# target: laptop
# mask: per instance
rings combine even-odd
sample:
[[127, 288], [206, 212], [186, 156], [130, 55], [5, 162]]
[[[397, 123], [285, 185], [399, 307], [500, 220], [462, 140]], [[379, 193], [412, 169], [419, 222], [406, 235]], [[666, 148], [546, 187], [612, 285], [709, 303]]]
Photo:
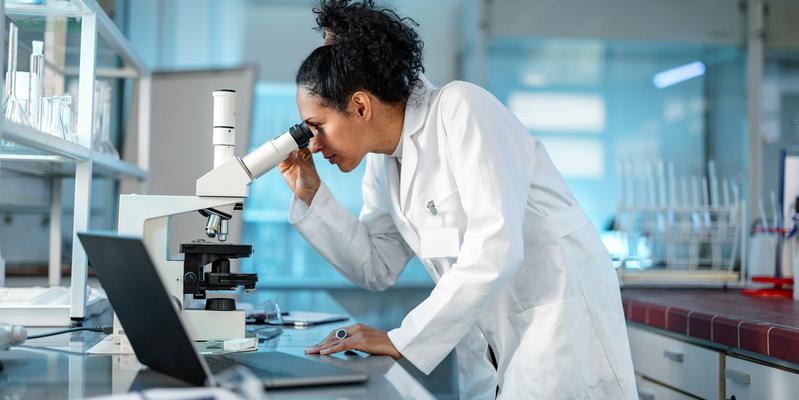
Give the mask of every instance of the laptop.
[[111, 303], [139, 360], [152, 369], [197, 386], [215, 382], [213, 375], [233, 366], [244, 366], [260, 379], [266, 388], [279, 388], [358, 383], [368, 380], [366, 374], [293, 355], [274, 351], [241, 353], [201, 356], [196, 350], [169, 296], [141, 239], [119, 236], [114, 233], [79, 233], [78, 236], [88, 256], [89, 260]]

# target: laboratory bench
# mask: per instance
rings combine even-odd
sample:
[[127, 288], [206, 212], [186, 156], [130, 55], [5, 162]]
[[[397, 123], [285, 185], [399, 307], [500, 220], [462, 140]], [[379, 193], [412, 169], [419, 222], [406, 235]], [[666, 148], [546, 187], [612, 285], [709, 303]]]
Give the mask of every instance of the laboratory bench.
[[756, 298], [741, 295], [740, 290], [686, 289], [637, 289], [625, 288], [621, 292], [640, 398], [648, 400], [661, 399], [795, 399], [799, 389], [799, 300]]
[[[86, 354], [87, 350], [104, 338], [103, 334], [86, 331], [27, 341], [24, 345], [0, 353], [4, 369], [0, 374], [0, 398], [29, 399], [54, 399], [81, 398], [125, 393], [159, 387], [187, 387], [185, 383], [142, 366], [133, 355], [111, 356]], [[401, 399], [405, 398], [430, 399], [435, 398], [397, 362], [387, 356], [369, 356], [359, 353], [319, 357], [304, 355], [304, 348], [320, 342], [331, 330], [355, 323], [351, 318], [347, 321], [321, 325], [305, 329], [283, 328], [283, 334], [258, 345], [258, 351], [281, 351], [339, 365], [363, 372], [370, 376], [365, 384], [326, 386], [312, 388], [268, 390], [269, 399]], [[241, 301], [259, 304], [269, 299], [275, 299], [283, 311], [315, 311], [349, 315], [325, 290], [259, 290], [241, 297]], [[85, 325], [111, 324], [111, 312], [108, 310], [102, 314], [91, 318]], [[29, 330], [30, 335], [64, 328], [39, 328]], [[141, 312], [147, 312], [143, 304]]]

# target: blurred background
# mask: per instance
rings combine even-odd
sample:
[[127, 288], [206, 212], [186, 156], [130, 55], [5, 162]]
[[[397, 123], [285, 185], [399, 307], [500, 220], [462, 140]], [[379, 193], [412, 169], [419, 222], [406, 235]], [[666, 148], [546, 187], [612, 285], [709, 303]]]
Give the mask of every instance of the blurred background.
[[[733, 277], [713, 278], [713, 282], [743, 280], [748, 238], [755, 226], [778, 225], [788, 204], [770, 199], [781, 194], [783, 159], [799, 142], [799, 2], [792, 0], [745, 1], [729, 0], [398, 0], [381, 2], [414, 19], [424, 44], [425, 75], [437, 86], [463, 79], [485, 87], [510, 109], [545, 146], [605, 242], [619, 268], [635, 272], [653, 268], [731, 272]], [[176, 73], [221, 74], [236, 70], [252, 82], [250, 107], [239, 131], [247, 147], [237, 149], [243, 155], [298, 121], [293, 78], [303, 57], [323, 42], [312, 13], [315, 0], [106, 0], [99, 3], [154, 74], [154, 93], [173, 81]], [[416, 259], [409, 264], [395, 287], [381, 293], [368, 293], [354, 286], [325, 262], [286, 221], [291, 194], [279, 175], [273, 172], [254, 182], [239, 223], [243, 242], [254, 244], [255, 254], [241, 263], [241, 270], [259, 273], [259, 285], [269, 288], [325, 288], [359, 320], [385, 330], [397, 326], [406, 312], [425, 298], [433, 283]], [[55, 186], [46, 181], [6, 172], [0, 196], [0, 247], [8, 275], [44, 276], [48, 260], [49, 199]], [[190, 140], [167, 144], [150, 155], [150, 193], [193, 194], [193, 181], [177, 177], [166, 163], [178, 160], [189, 165], [194, 156]], [[138, 190], [112, 179], [98, 179], [92, 188], [91, 228], [115, 229], [117, 195]], [[364, 165], [346, 175], [317, 157], [317, 169], [338, 200], [356, 216], [362, 203], [360, 185]], [[123, 94], [137, 89], [124, 79], [113, 86], [119, 95], [112, 98], [110, 140], [124, 157], [136, 152], [135, 141], [123, 133], [135, 122], [125, 119], [132, 106]], [[67, 178], [57, 184], [63, 203], [63, 271], [69, 269], [72, 230], [70, 210], [75, 182]], [[458, 395], [454, 367], [451, 358], [423, 381], [441, 399]], [[184, 124], [171, 112], [153, 110], [152, 141], [170, 132], [160, 121]], [[195, 149], [208, 159], [211, 150], [204, 145]], [[707, 246], [689, 247], [699, 237]], [[195, 135], [211, 136], [209, 126]], [[191, 171], [198, 177], [206, 168]]]

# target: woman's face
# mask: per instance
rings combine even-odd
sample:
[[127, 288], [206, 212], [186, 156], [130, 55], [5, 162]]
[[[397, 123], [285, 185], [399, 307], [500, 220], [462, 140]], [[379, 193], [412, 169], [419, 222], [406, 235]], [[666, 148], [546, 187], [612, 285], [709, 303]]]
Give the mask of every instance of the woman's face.
[[342, 172], [349, 172], [355, 169], [369, 150], [364, 138], [368, 136], [364, 134], [366, 129], [363, 119], [356, 116], [357, 112], [353, 110], [349, 110], [345, 113], [328, 106], [323, 105], [318, 97], [311, 93], [305, 88], [300, 86], [297, 91], [297, 102], [302, 120], [306, 123], [315, 135], [310, 141], [309, 150], [314, 153], [320, 152], [332, 164], [336, 164]]

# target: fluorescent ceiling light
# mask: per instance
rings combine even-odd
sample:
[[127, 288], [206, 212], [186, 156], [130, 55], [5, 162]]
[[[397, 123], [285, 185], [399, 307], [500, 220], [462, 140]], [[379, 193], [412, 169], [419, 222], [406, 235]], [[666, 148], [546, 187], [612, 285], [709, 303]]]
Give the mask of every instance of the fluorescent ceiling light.
[[704, 75], [706, 70], [705, 64], [699, 61], [698, 61], [667, 70], [656, 74], [653, 79], [653, 83], [657, 88], [662, 89], [693, 78]]
[[597, 133], [602, 131], [605, 127], [606, 120], [604, 99], [600, 96], [591, 94], [581, 94], [552, 92], [548, 93], [534, 92], [514, 92], [509, 95], [508, 104], [509, 108], [528, 129], [536, 131], [580, 131]]

